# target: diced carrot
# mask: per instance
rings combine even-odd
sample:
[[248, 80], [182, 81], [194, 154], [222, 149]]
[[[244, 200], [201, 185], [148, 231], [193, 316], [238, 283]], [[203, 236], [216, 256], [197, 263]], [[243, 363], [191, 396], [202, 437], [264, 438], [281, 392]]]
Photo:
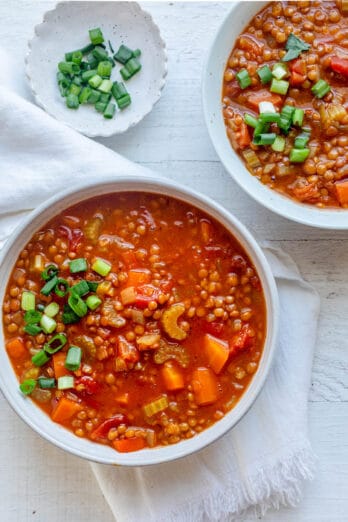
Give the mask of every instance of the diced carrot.
[[207, 220], [203, 219], [200, 222], [201, 233], [203, 241], [206, 244], [208, 244], [211, 238], [212, 233], [212, 229], [211, 225]]
[[216, 376], [210, 368], [202, 367], [198, 367], [193, 371], [192, 378], [192, 384], [193, 390], [195, 397], [196, 403], [201, 406], [211, 404], [217, 401], [218, 395], [218, 385]]
[[240, 148], [243, 149], [249, 146], [251, 142], [251, 138], [249, 132], [247, 124], [243, 121], [240, 128], [238, 131], [239, 136], [238, 139], [238, 143]]
[[304, 76], [306, 75], [307, 69], [306, 63], [305, 61], [301, 59], [298, 59], [290, 63], [290, 69], [291, 71]]
[[146, 445], [146, 443], [143, 437], [132, 437], [132, 438], [116, 440], [113, 442], [114, 448], [118, 451], [123, 453], [137, 451], [143, 449]]
[[173, 361], [169, 361], [164, 364], [161, 370], [161, 374], [165, 385], [168, 391], [175, 391], [184, 388], [185, 383], [184, 381], [184, 377], [181, 371], [177, 365]]
[[127, 266], [127, 268], [131, 268], [135, 267], [139, 265], [139, 263], [137, 259], [133, 250], [128, 250], [122, 253], [122, 257], [124, 261]]
[[336, 193], [337, 197], [338, 200], [341, 205], [346, 204], [348, 204], [348, 179], [346, 179], [341, 181], [337, 181], [335, 184]]
[[17, 358], [24, 356], [26, 352], [23, 340], [22, 339], [18, 337], [11, 340], [7, 343], [6, 348], [8, 353], [10, 357]]
[[132, 269], [128, 271], [127, 287], [131, 286], [136, 287], [145, 283], [149, 283], [151, 279], [151, 274], [149, 270], [147, 269]]
[[306, 79], [306, 76], [293, 71], [291, 74], [290, 80], [290, 84], [293, 86], [297, 86], [302, 84]]
[[53, 360], [54, 374], [55, 372], [55, 378], [58, 379], [58, 378], [66, 375], [70, 375], [70, 371], [65, 368], [65, 364], [66, 354], [63, 352], [59, 352], [55, 354], [54, 354], [52, 358]]
[[73, 415], [82, 409], [82, 405], [65, 397], [62, 397], [58, 402], [51, 415], [52, 420], [59, 423], [69, 420]]
[[229, 356], [229, 350], [228, 343], [225, 341], [217, 338], [210, 334], [206, 334], [204, 337], [204, 348], [207, 358], [209, 366], [211, 367], [216, 374], [219, 374], [223, 368]]
[[270, 93], [270, 92], [265, 89], [250, 93], [247, 99], [247, 103], [250, 107], [256, 111], [258, 111], [260, 102], [267, 101], [272, 103], [279, 108], [283, 104], [282, 99], [279, 95]]
[[119, 405], [123, 406], [127, 406], [129, 403], [129, 393], [124, 393], [119, 395], [118, 394], [115, 398], [115, 400]]

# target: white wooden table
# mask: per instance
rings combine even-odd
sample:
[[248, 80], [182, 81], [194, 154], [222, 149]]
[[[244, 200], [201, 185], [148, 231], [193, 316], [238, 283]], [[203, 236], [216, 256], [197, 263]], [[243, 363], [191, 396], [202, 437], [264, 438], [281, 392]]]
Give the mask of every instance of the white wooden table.
[[[161, 2], [142, 4], [153, 14], [167, 43], [169, 56], [169, 72], [167, 84], [161, 100], [152, 113], [139, 125], [121, 137], [100, 140], [106, 145], [134, 161], [151, 168], [158, 173], [181, 182], [209, 195], [236, 214], [260, 240], [267, 239], [287, 250], [295, 259], [306, 279], [312, 283], [321, 295], [322, 305], [319, 334], [315, 355], [309, 409], [309, 418], [311, 439], [318, 458], [318, 470], [315, 480], [305, 488], [303, 502], [296, 508], [269, 514], [263, 519], [267, 522], [344, 522], [348, 521], [348, 334], [347, 320], [348, 316], [348, 233], [316, 230], [292, 223], [275, 215], [258, 205], [239, 189], [222, 167], [209, 140], [203, 119], [200, 82], [205, 54], [215, 30], [230, 7], [228, 3], [191, 3]], [[0, 396], [0, 409], [2, 416], [0, 423], [0, 519], [4, 522], [91, 522], [95, 520], [113, 522], [111, 513], [96, 485], [87, 464], [56, 449], [41, 439], [20, 421]], [[13, 65], [23, 77], [24, 84], [23, 59], [28, 38], [32, 36], [33, 26], [41, 21], [43, 12], [55, 5], [53, 1], [23, 0], [0, 0], [0, 44], [10, 51], [14, 57]]]

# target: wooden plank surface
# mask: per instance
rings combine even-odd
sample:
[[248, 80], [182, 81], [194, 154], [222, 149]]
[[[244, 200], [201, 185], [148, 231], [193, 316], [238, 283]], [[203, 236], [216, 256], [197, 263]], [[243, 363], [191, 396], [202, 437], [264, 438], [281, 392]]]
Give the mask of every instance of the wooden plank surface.
[[[200, 83], [205, 53], [217, 27], [230, 7], [230, 3], [200, 2], [142, 2], [143, 6], [151, 12], [167, 43], [169, 58], [169, 74], [163, 96], [151, 114], [141, 123], [123, 136], [99, 140], [132, 160], [151, 168], [159, 174], [181, 182], [209, 195], [236, 214], [261, 241], [270, 241], [288, 251], [298, 264], [305, 278], [313, 284], [320, 294], [322, 303], [319, 333], [314, 362], [309, 409], [309, 423], [312, 443], [318, 456], [318, 472], [314, 481], [306, 486], [303, 500], [297, 508], [266, 514], [265, 522], [346, 522], [348, 518], [348, 387], [347, 383], [348, 349], [347, 334], [348, 246], [347, 233], [318, 230], [299, 225], [274, 215], [257, 204], [236, 186], [219, 162], [207, 135], [202, 112]], [[87, 464], [52, 447], [26, 427], [0, 397], [0, 409], [3, 419], [0, 424], [0, 503], [4, 522], [50, 521], [55, 522], [91, 522], [97, 519], [106, 522], [113, 522], [113, 518], [96, 485]], [[1, 0], [0, 5], [0, 44], [14, 56], [13, 64], [21, 76], [23, 90], [26, 90], [24, 74], [21, 68], [28, 38], [33, 34], [33, 26], [41, 21], [43, 12], [55, 6], [53, 1]], [[12, 466], [14, 454], [18, 465]]]

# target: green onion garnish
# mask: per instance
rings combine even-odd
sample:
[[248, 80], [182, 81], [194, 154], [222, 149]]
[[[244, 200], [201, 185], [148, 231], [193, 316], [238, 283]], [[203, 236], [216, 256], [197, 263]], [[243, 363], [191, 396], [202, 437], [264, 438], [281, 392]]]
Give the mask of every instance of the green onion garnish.
[[97, 74], [98, 74], [102, 77], [110, 78], [111, 73], [112, 69], [112, 64], [107, 60], [99, 62], [97, 69]]
[[246, 69], [242, 69], [237, 73], [236, 77], [238, 81], [239, 85], [241, 89], [244, 89], [250, 86], [252, 82], [249, 74], [247, 70]]
[[103, 277], [107, 276], [111, 270], [112, 266], [109, 262], [103, 259], [99, 258], [97, 258], [93, 264], [91, 269]]
[[297, 149], [293, 148], [290, 152], [289, 158], [291, 163], [301, 163], [305, 161], [308, 157], [310, 153], [310, 149], [308, 148]]
[[98, 102], [101, 96], [101, 93], [98, 91], [94, 89], [91, 89], [91, 91], [90, 95], [88, 99], [88, 103], [90, 104], [94, 104]]
[[80, 297], [84, 296], [85, 295], [90, 292], [90, 289], [87, 281], [83, 280], [79, 282], [71, 287], [69, 291], [71, 292], [69, 293], [74, 293]]
[[36, 386], [36, 381], [33, 379], [26, 379], [21, 383], [19, 387], [21, 391], [24, 395], [30, 395], [34, 390]]
[[73, 293], [72, 292], [70, 296], [68, 299], [68, 303], [70, 307], [73, 311], [78, 317], [82, 317], [86, 315], [88, 311], [87, 305], [86, 304], [77, 294]]
[[99, 284], [98, 282], [91, 281], [87, 281], [88, 287], [89, 285], [89, 290], [92, 292], [96, 292], [97, 289]]
[[101, 84], [103, 80], [98, 74], [95, 74], [93, 77], [88, 80], [88, 82], [91, 87], [95, 89], [99, 87]]
[[244, 116], [244, 120], [247, 125], [253, 128], [255, 128], [256, 127], [258, 122], [257, 118], [247, 113], [245, 113]]
[[24, 331], [28, 334], [34, 336], [38, 335], [42, 330], [42, 328], [36, 324], [28, 324], [24, 327]]
[[104, 38], [102, 32], [100, 28], [97, 28], [89, 30], [89, 33], [90, 39], [93, 45], [97, 45], [102, 43], [104, 42]]
[[35, 294], [32, 292], [28, 291], [24, 291], [22, 292], [21, 301], [21, 309], [24, 311], [28, 311], [35, 310]]
[[84, 258], [79, 258], [72, 260], [69, 264], [69, 266], [70, 272], [74, 274], [75, 273], [83, 272], [88, 270], [88, 264], [86, 259]]
[[84, 104], [87, 103], [91, 94], [92, 90], [91, 88], [86, 86], [86, 87], [83, 88], [79, 96], [79, 102], [80, 104]]
[[100, 91], [103, 93], [110, 93], [113, 85], [111, 80], [109, 79], [104, 79], [99, 86], [98, 89]]
[[261, 113], [260, 116], [260, 120], [265, 123], [275, 123], [279, 124], [280, 120], [280, 114], [271, 112], [272, 113]]
[[96, 46], [92, 52], [93, 56], [99, 61], [97, 62], [103, 61], [108, 59], [108, 53], [104, 48], [100, 46]]
[[77, 109], [79, 106], [79, 99], [77, 94], [69, 93], [66, 98], [66, 104], [68, 108], [73, 109]]
[[83, 55], [81, 51], [76, 51], [74, 52], [73, 52], [71, 60], [72, 62], [78, 65], [80, 65], [82, 61]]
[[51, 279], [56, 275], [58, 274], [58, 268], [54, 265], [50, 265], [45, 268], [46, 269], [42, 272], [41, 276], [43, 280], [47, 281]]
[[302, 109], [297, 108], [293, 113], [292, 120], [293, 125], [295, 125], [301, 127], [302, 127], [304, 118], [304, 110]]
[[68, 351], [65, 361], [65, 366], [68, 370], [73, 371], [74, 371], [78, 370], [81, 364], [82, 351], [80, 347], [75, 346], [71, 346]]
[[116, 106], [114, 103], [110, 102], [109, 102], [106, 107], [103, 114], [104, 116], [104, 118], [109, 119], [113, 118], [114, 115], [116, 110]]
[[41, 289], [40, 291], [43, 295], [47, 296], [52, 292], [55, 287], [58, 280], [58, 278], [57, 276], [53, 276]]
[[285, 148], [286, 141], [284, 137], [280, 136], [276, 136], [275, 140], [271, 146], [273, 151], [278, 152], [283, 152]]
[[71, 308], [70, 306], [66, 304], [64, 307], [62, 316], [62, 320], [63, 324], [73, 324], [79, 322], [80, 318]]
[[115, 99], [116, 100], [117, 100], [121, 98], [125, 95], [128, 94], [127, 90], [122, 82], [116, 82], [116, 80], [113, 84], [111, 92]]
[[312, 87], [311, 91], [317, 98], [321, 99], [322, 98], [331, 91], [331, 88], [329, 84], [325, 81], [321, 79]]
[[41, 350], [35, 354], [32, 358], [32, 363], [36, 366], [40, 367], [47, 363], [48, 362], [50, 358], [46, 353], [44, 350]]
[[270, 68], [268, 68], [270, 67], [266, 65], [258, 69], [257, 73], [259, 77], [262, 84], [264, 85], [268, 83], [272, 80], [272, 73]]
[[272, 76], [278, 80], [282, 80], [284, 78], [288, 75], [288, 71], [287, 66], [283, 63], [275, 63], [272, 69]]
[[277, 80], [275, 77], [272, 81], [270, 89], [271, 92], [279, 94], [284, 95], [287, 93], [289, 86], [289, 82], [284, 80]]
[[59, 306], [57, 303], [53, 302], [52, 302], [46, 306], [44, 310], [44, 312], [47, 316], [52, 318], [56, 316], [58, 314], [59, 310]]
[[126, 46], [125, 45], [121, 45], [118, 50], [116, 54], [114, 54], [114, 56], [115, 60], [124, 65], [133, 57], [133, 51]]
[[305, 148], [310, 138], [310, 134], [305, 132], [304, 132], [295, 138], [294, 144], [294, 148], [297, 149], [301, 149]]
[[42, 314], [40, 311], [34, 310], [30, 310], [26, 312], [24, 316], [24, 320], [26, 324], [35, 324], [39, 322], [42, 316]]
[[57, 386], [59, 390], [63, 390], [67, 389], [74, 388], [74, 377], [69, 375], [66, 376], [58, 377]]
[[52, 332], [56, 329], [57, 325], [56, 321], [52, 318], [44, 314], [43, 314], [40, 321], [40, 325], [45, 333], [47, 334], [54, 333]]
[[59, 333], [52, 337], [44, 346], [44, 351], [51, 355], [54, 354], [59, 351], [64, 347], [67, 342], [67, 338], [65, 334], [61, 333]]
[[39, 387], [43, 389], [51, 389], [56, 387], [56, 380], [53, 378], [43, 377], [39, 377], [38, 380]]
[[69, 289], [69, 285], [68, 281], [62, 278], [58, 278], [60, 279], [57, 279], [56, 284], [54, 289], [55, 293], [58, 297], [63, 297], [68, 294]]
[[102, 301], [98, 296], [94, 295], [90, 295], [86, 300], [86, 303], [89, 309], [94, 310], [102, 303]]
[[[131, 98], [129, 94], [127, 94], [116, 100], [117, 106], [118, 104], [119, 109], [123, 110], [131, 104]], [[104, 115], [105, 117], [105, 112]]]
[[274, 142], [276, 138], [276, 134], [274, 133], [263, 133], [256, 136], [254, 134], [253, 142], [257, 145], [272, 145]]

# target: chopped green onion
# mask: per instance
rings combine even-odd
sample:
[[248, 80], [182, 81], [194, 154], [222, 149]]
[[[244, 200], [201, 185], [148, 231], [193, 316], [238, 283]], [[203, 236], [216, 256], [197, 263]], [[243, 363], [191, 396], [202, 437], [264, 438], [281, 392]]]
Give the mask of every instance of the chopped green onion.
[[256, 136], [254, 134], [253, 142], [257, 145], [272, 145], [274, 142], [276, 138], [276, 134], [274, 133], [263, 133]]
[[114, 56], [115, 60], [124, 65], [133, 57], [133, 51], [126, 46], [125, 45], [121, 45], [118, 50], [116, 54], [114, 54]]
[[112, 68], [112, 64], [108, 61], [100, 61], [97, 68], [97, 72], [101, 77], [105, 77], [109, 78], [111, 74]]
[[[43, 312], [45, 307], [45, 305], [41, 303], [37, 304], [37, 309], [39, 312]], [[41, 317], [42, 313], [41, 315], [40, 313], [40, 319]]]
[[102, 47], [100, 46], [96, 46], [92, 52], [93, 56], [98, 60], [98, 62], [105, 60], [107, 60], [108, 56], [108, 52]]
[[127, 90], [122, 82], [116, 82], [116, 80], [113, 84], [111, 92], [115, 99], [116, 100], [117, 100], [128, 94]]
[[83, 82], [81, 77], [79, 76], [74, 76], [73, 80], [72, 78], [72, 83], [79, 86], [82, 86]]
[[71, 273], [75, 274], [76, 273], [83, 272], [88, 270], [88, 264], [86, 259], [84, 258], [79, 258], [72, 260], [69, 264], [69, 268]]
[[24, 312], [25, 311], [35, 310], [35, 294], [32, 292], [28, 291], [24, 291], [22, 292], [21, 301], [21, 308]]
[[28, 334], [34, 336], [38, 335], [42, 330], [42, 328], [36, 324], [28, 324], [24, 327], [24, 331]]
[[82, 352], [81, 348], [76, 346], [71, 346], [68, 351], [65, 361], [65, 368], [66, 368], [71, 371], [75, 371], [79, 369], [81, 364]]
[[34, 390], [36, 386], [36, 381], [33, 379], [26, 379], [21, 383], [19, 387], [21, 391], [24, 395], [30, 395]]
[[[96, 69], [99, 63], [96, 57], [95, 57], [92, 53], [87, 56], [87, 62], [89, 66], [90, 69]], [[96, 74], [96, 71], [95, 72]]]
[[301, 149], [305, 148], [310, 138], [310, 134], [305, 132], [304, 132], [295, 138], [294, 144], [294, 148], [297, 149]]
[[283, 152], [285, 148], [286, 141], [284, 137], [280, 136], [276, 136], [275, 140], [271, 146], [273, 151], [278, 152]]
[[63, 297], [68, 294], [69, 288], [69, 282], [62, 278], [58, 278], [56, 282], [55, 289], [54, 288], [55, 294], [59, 297]]
[[71, 292], [69, 293], [74, 293], [80, 297], [84, 296], [85, 295], [90, 292], [90, 289], [87, 281], [83, 280], [81, 280], [76, 284], [71, 287], [69, 291]]
[[258, 121], [255, 117], [247, 113], [245, 113], [244, 116], [244, 120], [247, 125], [253, 128], [256, 128]]
[[63, 376], [58, 378], [57, 384], [58, 390], [63, 390], [67, 389], [74, 388], [74, 377], [69, 375], [65, 376]]
[[111, 98], [111, 92], [107, 93], [101, 93], [100, 100], [99, 100], [100, 102], [108, 104]]
[[308, 148], [304, 148], [300, 149], [292, 148], [290, 152], [289, 158], [291, 163], [301, 163], [305, 161], [308, 157], [310, 153], [310, 149]]
[[292, 117], [292, 121], [293, 125], [300, 126], [300, 128], [303, 124], [304, 116], [304, 110], [302, 109], [297, 108], [293, 113]]
[[268, 68], [270, 67], [266, 65], [258, 69], [257, 73], [259, 77], [262, 84], [263, 85], [267, 84], [268, 83], [272, 80], [272, 73], [270, 68]]
[[112, 88], [112, 81], [108, 79], [104, 79], [99, 86], [98, 89], [100, 91], [103, 93], [110, 93]]
[[52, 318], [44, 314], [43, 314], [40, 321], [40, 325], [45, 333], [47, 334], [54, 333], [52, 332], [56, 329], [57, 325], [56, 321]]
[[43, 389], [51, 389], [56, 387], [56, 380], [53, 378], [43, 377], [39, 377], [38, 380], [39, 387]]
[[246, 69], [242, 69], [237, 73], [236, 77], [238, 81], [239, 85], [241, 89], [244, 89], [248, 87], [252, 84], [250, 76], [247, 70]]
[[79, 96], [79, 102], [80, 104], [84, 104], [88, 102], [90, 96], [92, 91], [92, 89], [86, 86], [86, 87], [83, 88]]
[[268, 101], [263, 101], [259, 103], [259, 113], [271, 113], [269, 112], [275, 113], [277, 112], [276, 109], [272, 103]]
[[76, 64], [70, 61], [71, 62], [59, 62], [58, 67], [59, 71], [65, 74], [68, 74], [72, 76], [80, 72], [80, 68], [79, 65]]
[[104, 113], [105, 110], [107, 106], [107, 103], [106, 103], [99, 101], [95, 103], [95, 107], [98, 112]]
[[109, 262], [101, 258], [97, 258], [93, 264], [91, 269], [103, 277], [107, 276], [111, 270], [112, 266]]
[[288, 132], [291, 126], [293, 114], [294, 114], [295, 108], [289, 105], [285, 105], [282, 109], [280, 115], [281, 116], [280, 121], [278, 125], [281, 130], [285, 133], [289, 133]]
[[65, 60], [69, 63], [72, 59], [73, 54], [77, 52], [81, 52], [83, 56], [85, 54], [86, 54], [94, 49], [94, 45], [92, 44], [88, 44], [88, 45], [80, 49], [73, 51], [65, 53]]
[[77, 109], [79, 106], [79, 100], [77, 95], [71, 93], [67, 95], [66, 100], [66, 104], [68, 108], [73, 109]]
[[278, 80], [282, 80], [284, 78], [288, 75], [288, 70], [287, 66], [283, 63], [275, 63], [272, 69], [272, 76]]
[[141, 54], [141, 50], [139, 49], [137, 49], [133, 51], [133, 56], [134, 58], [138, 58]]
[[64, 307], [62, 316], [62, 320], [63, 324], [72, 324], [77, 323], [80, 319], [78, 315], [72, 310], [70, 306], [66, 304]]
[[74, 95], [79, 96], [80, 93], [82, 89], [81, 86], [77, 85], [74, 83], [73, 82], [70, 86], [69, 90], [69, 94], [70, 94]]
[[[131, 103], [131, 98], [129, 94], [127, 94], [116, 100], [116, 102], [120, 110], [122, 110], [129, 106]], [[104, 115], [105, 117], [105, 114]]]
[[34, 365], [40, 367], [47, 363], [50, 359], [50, 358], [46, 353], [44, 350], [41, 350], [35, 354], [32, 358], [31, 360]]
[[34, 310], [30, 310], [26, 312], [24, 316], [24, 320], [26, 324], [35, 324], [39, 322], [42, 316], [42, 312], [41, 314], [40, 311]]
[[312, 87], [311, 91], [317, 98], [321, 99], [322, 98], [331, 91], [331, 88], [329, 84], [325, 81], [321, 79]]
[[89, 285], [89, 290], [92, 292], [96, 292], [97, 288], [98, 288], [99, 282], [87, 281], [88, 287]]
[[114, 115], [116, 110], [116, 106], [114, 103], [110, 102], [109, 102], [106, 107], [103, 114], [104, 116], [104, 118], [109, 119], [113, 118]]
[[97, 74], [96, 73], [93, 77], [88, 80], [89, 85], [93, 88], [98, 88], [101, 84], [103, 81], [103, 79]]
[[137, 58], [131, 58], [125, 65], [126, 68], [131, 75], [132, 76], [139, 72], [141, 69], [141, 64]]
[[260, 119], [262, 122], [269, 123], [275, 123], [279, 124], [280, 120], [280, 114], [278, 113], [271, 112], [269, 113], [261, 113], [260, 115]]
[[44, 310], [44, 312], [47, 316], [52, 318], [56, 316], [58, 314], [59, 310], [59, 306], [56, 302], [52, 302], [46, 306]]
[[54, 265], [50, 265], [45, 268], [46, 269], [42, 272], [41, 276], [43, 280], [47, 281], [51, 279], [58, 274], [58, 268]]
[[128, 70], [127, 71], [126, 67], [122, 67], [120, 70], [120, 73], [124, 81], [125, 81], [129, 80], [132, 76]]
[[96, 69], [92, 69], [90, 70], [84, 71], [81, 76], [82, 80], [85, 82], [87, 82], [97, 74], [97, 70]]
[[82, 61], [83, 55], [81, 51], [76, 51], [74, 52], [73, 52], [71, 60], [72, 62], [78, 65], [80, 65]]
[[264, 122], [259, 119], [257, 122], [257, 124], [254, 131], [254, 137], [263, 133], [267, 133], [267, 132], [269, 128], [269, 124]]
[[97, 28], [89, 30], [89, 33], [90, 39], [93, 45], [97, 45], [102, 43], [104, 42], [104, 38], [102, 32], [100, 28]]
[[67, 342], [67, 338], [65, 334], [61, 333], [54, 335], [46, 344], [45, 342], [44, 348], [45, 352], [46, 352], [51, 355], [54, 354], [63, 348]]
[[72, 292], [68, 299], [68, 303], [70, 307], [75, 313], [77, 316], [82, 317], [86, 315], [88, 311], [87, 305], [86, 304], [77, 294], [73, 293]]
[[115, 52], [111, 43], [109, 39], [108, 42], [109, 48], [111, 53], [114, 54], [114, 52]]
[[271, 92], [279, 94], [284, 95], [287, 93], [289, 86], [289, 82], [284, 80], [277, 80], [275, 77], [272, 81], [270, 89]]
[[102, 303], [102, 301], [98, 296], [94, 295], [90, 295], [86, 300], [86, 303], [89, 309], [94, 310]]
[[101, 97], [101, 93], [98, 91], [94, 89], [91, 89], [91, 91], [90, 95], [88, 99], [88, 103], [90, 104], [94, 104], [99, 101], [100, 97]]

